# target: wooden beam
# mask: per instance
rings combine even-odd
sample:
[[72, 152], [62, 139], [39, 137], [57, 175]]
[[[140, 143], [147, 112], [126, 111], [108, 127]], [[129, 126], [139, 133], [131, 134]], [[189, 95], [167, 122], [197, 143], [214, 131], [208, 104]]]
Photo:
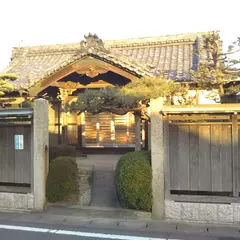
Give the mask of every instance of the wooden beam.
[[93, 66], [97, 66], [101, 68], [106, 69], [109, 71], [115, 72], [116, 73], [129, 79], [130, 80], [135, 80], [139, 78], [136, 76], [120, 68], [108, 63], [98, 59], [92, 57], [88, 57], [86, 58], [81, 60], [74, 64], [73, 67], [74, 68], [75, 68], [74, 66], [77, 65], [77, 67], [80, 71], [81, 68], [85, 68], [87, 65], [89, 68]]
[[231, 113], [240, 112], [240, 104], [200, 104], [198, 105], [181, 105], [163, 106], [160, 111], [160, 112], [164, 114], [170, 114], [189, 113]]
[[3, 101], [4, 101], [5, 104], [9, 104], [7, 103], [14, 105], [19, 104], [25, 101], [26, 100], [22, 97], [14, 97], [10, 98], [6, 97], [7, 98], [0, 98], [0, 102]]
[[29, 89], [29, 92], [31, 96], [36, 96], [37, 94], [45, 89], [55, 82], [56, 82], [72, 73], [77, 69], [77, 71], [81, 71], [81, 69], [87, 70], [86, 69], [87, 67], [92, 68], [90, 67], [96, 66], [116, 73], [130, 80], [135, 80], [139, 78], [136, 76], [120, 68], [103, 61], [95, 58], [93, 57], [88, 56], [74, 63], [73, 64], [63, 68], [54, 74], [44, 79], [38, 84]]
[[78, 82], [73, 82], [69, 81], [65, 82], [55, 82], [51, 84], [51, 86], [60, 87], [58, 88], [67, 89], [77, 89], [94, 88], [102, 88], [110, 86], [115, 86], [102, 80], [98, 80], [100, 81], [93, 82], [89, 83], [91, 84], [83, 85]]
[[96, 65], [89, 65], [85, 67], [82, 67], [80, 62], [80, 64], [77, 64], [73, 65], [74, 70], [79, 74], [82, 74], [87, 76], [91, 78], [93, 78], [99, 75], [99, 74], [103, 74], [108, 72], [108, 69], [100, 67]]
[[175, 121], [173, 120], [177, 121], [175, 120], [183, 121], [194, 120], [192, 121], [197, 120], [195, 121], [202, 120], [230, 120], [230, 115], [186, 115], [180, 114], [182, 115], [170, 115], [164, 116], [164, 119], [172, 120]]
[[37, 94], [51, 85], [51, 83], [52, 83], [61, 79], [67, 76], [73, 72], [75, 71], [72, 68], [72, 66], [68, 66], [68, 67], [62, 69], [57, 72], [49, 77], [43, 80], [38, 84], [29, 89], [29, 92], [31, 96], [37, 96]]

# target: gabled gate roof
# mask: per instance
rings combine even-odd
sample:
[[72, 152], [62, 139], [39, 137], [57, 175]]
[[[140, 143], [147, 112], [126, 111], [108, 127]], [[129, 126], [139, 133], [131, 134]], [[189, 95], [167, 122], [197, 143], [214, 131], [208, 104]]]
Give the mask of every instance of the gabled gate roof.
[[79, 43], [51, 45], [27, 47], [18, 47], [13, 49], [11, 61], [4, 72], [16, 74], [18, 78], [14, 83], [15, 87], [24, 86], [30, 86], [38, 83], [59, 71], [65, 67], [74, 63], [88, 56], [92, 57], [111, 64], [124, 70], [138, 77], [158, 75], [163, 72], [166, 78], [176, 80], [189, 80], [188, 71], [191, 69], [196, 69], [199, 61], [198, 57], [194, 53], [201, 46], [201, 38], [204, 33], [195, 33], [193, 34], [184, 34], [155, 37], [120, 40], [103, 41], [96, 36], [91, 34], [85, 36], [85, 40]]

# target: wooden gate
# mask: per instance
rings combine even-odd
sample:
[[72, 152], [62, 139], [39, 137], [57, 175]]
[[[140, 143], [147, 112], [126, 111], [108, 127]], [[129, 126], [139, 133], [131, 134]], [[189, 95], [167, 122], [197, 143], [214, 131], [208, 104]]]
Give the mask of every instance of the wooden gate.
[[132, 114], [130, 113], [123, 115], [117, 115], [110, 113], [102, 113], [94, 115], [89, 113], [84, 113], [83, 120], [84, 129], [83, 130], [83, 142], [85, 145], [85, 147], [135, 147], [135, 123], [132, 119]]
[[[0, 161], [1, 165], [0, 174], [0, 182], [3, 183], [30, 184], [31, 180], [30, 178], [31, 166], [31, 148], [32, 150], [31, 141], [31, 126], [0, 126]], [[14, 142], [14, 138], [16, 135], [23, 136], [23, 143], [24, 145], [22, 150], [15, 150]]]
[[21, 192], [30, 191], [31, 182], [32, 154], [32, 122], [31, 117], [21, 118], [14, 117], [8, 118], [4, 117], [0, 117], [0, 191], [12, 191]]
[[[125, 115], [118, 115], [110, 113], [91, 114], [86, 112], [80, 114], [73, 112], [67, 114], [60, 112], [60, 105], [56, 103], [56, 104], [49, 105], [49, 137], [50, 145], [56, 145], [60, 143], [60, 142], [68, 144], [82, 147], [86, 147], [101, 148], [101, 147], [108, 148], [118, 147], [129, 148], [127, 147], [134, 148], [135, 146], [135, 122], [133, 114], [129, 113]], [[143, 140], [143, 146], [144, 144], [144, 138]]]
[[240, 131], [240, 127], [238, 127], [237, 115], [234, 114], [216, 115], [211, 114], [203, 116], [191, 114], [186, 116], [182, 115], [177, 116], [171, 115], [164, 117], [165, 123], [165, 142], [167, 162], [166, 189], [167, 196], [175, 200], [210, 201], [230, 202], [237, 201], [236, 197], [239, 197], [240, 189], [240, 178], [238, 146], [240, 142], [238, 138]]

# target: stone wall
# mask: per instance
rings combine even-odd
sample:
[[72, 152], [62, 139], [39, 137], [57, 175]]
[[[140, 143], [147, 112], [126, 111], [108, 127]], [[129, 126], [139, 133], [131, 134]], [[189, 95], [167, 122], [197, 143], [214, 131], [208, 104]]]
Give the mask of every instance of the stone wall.
[[34, 206], [34, 198], [33, 194], [27, 193], [29, 194], [13, 193], [9, 193], [3, 192], [1, 193], [0, 194], [0, 209], [5, 210], [15, 210], [13, 211], [20, 210], [32, 210]]
[[11, 210], [43, 210], [45, 202], [45, 196], [46, 180], [48, 172], [48, 164], [49, 160], [48, 153], [49, 146], [48, 121], [48, 101], [43, 99], [38, 99], [34, 101], [33, 120], [33, 125], [31, 135], [31, 139], [33, 143], [33, 151], [30, 155], [31, 159], [31, 170], [29, 174], [31, 189], [31, 193], [19, 193], [9, 192], [10, 190], [8, 188], [8, 192], [0, 192], [0, 209]]
[[179, 220], [192, 222], [213, 223], [240, 223], [240, 203], [225, 204], [207, 203], [198, 203], [180, 202], [176, 202], [168, 200], [165, 200], [165, 218], [169, 220]]
[[[180, 202], [170, 200], [169, 196], [170, 192], [170, 183], [169, 170], [171, 166], [169, 166], [169, 152], [170, 150], [168, 144], [163, 144], [168, 142], [168, 132], [166, 127], [168, 123], [164, 119], [160, 113], [162, 109], [162, 101], [160, 97], [159, 99], [151, 100], [151, 144], [152, 166], [152, 191], [153, 195], [152, 208], [152, 218], [160, 220], [161, 219], [190, 222], [212, 223], [225, 224], [240, 223], [240, 203], [224, 204], [226, 203], [202, 203], [182, 201]], [[235, 137], [237, 140], [237, 135]]]

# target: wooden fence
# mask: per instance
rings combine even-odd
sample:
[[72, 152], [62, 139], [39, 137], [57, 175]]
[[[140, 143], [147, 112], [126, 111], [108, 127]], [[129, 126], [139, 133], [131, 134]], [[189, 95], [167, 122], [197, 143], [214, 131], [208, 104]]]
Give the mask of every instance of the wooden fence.
[[[4, 191], [23, 192], [30, 191], [31, 182], [32, 160], [32, 123], [31, 118], [26, 117], [21, 119], [13, 117], [9, 118], [5, 117], [0, 117], [0, 191]], [[19, 141], [18, 138], [23, 138]]]
[[240, 122], [238, 122], [239, 115], [237, 114], [224, 112], [220, 113], [210, 113], [206, 114], [198, 113], [172, 113], [169, 111], [164, 117], [165, 157], [166, 161], [165, 174], [166, 198], [182, 201], [227, 202], [234, 202], [239, 201], [240, 191], [240, 176], [238, 147], [240, 143]]

